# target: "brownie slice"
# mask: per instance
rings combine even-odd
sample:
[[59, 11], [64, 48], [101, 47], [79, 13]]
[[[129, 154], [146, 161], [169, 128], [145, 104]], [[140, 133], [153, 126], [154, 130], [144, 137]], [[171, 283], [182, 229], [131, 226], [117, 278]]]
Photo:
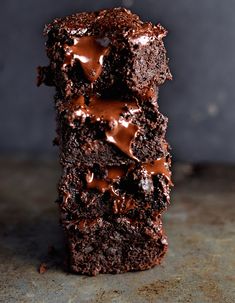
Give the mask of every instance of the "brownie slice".
[[169, 204], [170, 185], [171, 183], [169, 165], [166, 167], [166, 158], [156, 160], [151, 164], [144, 164], [136, 166], [101, 166], [97, 164], [93, 164], [93, 166], [88, 167], [81, 163], [74, 167], [64, 167], [63, 173], [59, 185], [59, 203], [61, 212], [65, 213], [73, 221], [77, 221], [84, 218], [99, 217], [109, 218], [110, 221], [120, 215], [124, 215], [131, 219], [147, 219], [153, 215], [160, 214], [166, 209]]
[[95, 275], [99, 273], [120, 273], [129, 271], [146, 270], [160, 263], [166, 252], [168, 246], [167, 239], [163, 231], [162, 226], [161, 219], [149, 220], [148, 222], [131, 220], [126, 218], [118, 218], [114, 221], [110, 222], [100, 218], [96, 219], [87, 219], [81, 220], [70, 225], [66, 225], [66, 231], [70, 255], [70, 268], [73, 272], [91, 275]]
[[58, 132], [60, 140], [61, 154], [63, 164], [67, 163], [82, 162], [88, 166], [94, 163], [102, 165], [109, 165], [134, 164], [136, 161], [141, 162], [149, 162], [161, 157], [167, 156], [169, 153], [165, 139], [165, 135], [167, 124], [167, 118], [160, 113], [156, 104], [156, 99], [152, 99], [144, 102], [144, 103], [135, 98], [129, 99], [122, 98], [114, 100], [94, 97], [86, 98], [80, 96], [66, 102], [57, 99], [58, 127]]
[[47, 53], [50, 60], [50, 65], [39, 69], [39, 83], [44, 82], [49, 85], [54, 85], [62, 97], [76, 95], [89, 95], [100, 94], [106, 91], [122, 92], [130, 92], [138, 95], [144, 98], [152, 86], [158, 86], [164, 83], [166, 79], [171, 79], [171, 74], [168, 67], [168, 61], [165, 48], [163, 43], [163, 39], [168, 32], [160, 25], [156, 26], [150, 23], [141, 21], [138, 16], [123, 8], [116, 8], [109, 10], [103, 10], [98, 12], [78, 13], [71, 16], [55, 20], [50, 24], [45, 27], [45, 33], [48, 37], [47, 46]]

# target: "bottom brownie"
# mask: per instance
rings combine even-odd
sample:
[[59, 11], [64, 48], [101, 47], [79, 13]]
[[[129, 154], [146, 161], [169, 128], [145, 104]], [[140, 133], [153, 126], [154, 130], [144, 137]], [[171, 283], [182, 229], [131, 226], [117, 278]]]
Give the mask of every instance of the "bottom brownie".
[[147, 222], [135, 221], [121, 216], [111, 223], [101, 218], [80, 220], [79, 222], [71, 222], [61, 221], [66, 231], [70, 256], [70, 270], [77, 273], [91, 275], [95, 275], [99, 273], [121, 273], [129, 271], [146, 270], [160, 263], [167, 250], [167, 239], [163, 231], [160, 217], [158, 216], [155, 221], [149, 220]]

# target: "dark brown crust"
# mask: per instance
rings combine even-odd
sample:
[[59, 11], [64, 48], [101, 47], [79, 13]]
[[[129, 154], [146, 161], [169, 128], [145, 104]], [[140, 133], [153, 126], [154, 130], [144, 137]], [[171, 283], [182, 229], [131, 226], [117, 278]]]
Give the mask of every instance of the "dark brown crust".
[[62, 29], [71, 34], [75, 34], [82, 35], [88, 32], [92, 32], [93, 35], [102, 34], [109, 32], [116, 37], [124, 32], [127, 33], [131, 32], [134, 36], [137, 31], [149, 30], [150, 33], [155, 32], [155, 36], [160, 34], [164, 36], [168, 33], [161, 25], [154, 26], [149, 22], [144, 22], [140, 20], [139, 16], [138, 16], [127, 9], [119, 7], [107, 10], [102, 10], [95, 12], [84, 12], [73, 14], [73, 15], [55, 19], [53, 22], [45, 26], [44, 33], [46, 35], [55, 28]]

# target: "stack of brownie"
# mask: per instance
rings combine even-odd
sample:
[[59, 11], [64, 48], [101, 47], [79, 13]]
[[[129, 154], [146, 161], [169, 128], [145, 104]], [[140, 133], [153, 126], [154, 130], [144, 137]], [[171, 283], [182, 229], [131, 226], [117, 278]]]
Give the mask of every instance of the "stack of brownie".
[[59, 185], [59, 206], [62, 224], [66, 233], [70, 256], [70, 269], [75, 272], [91, 275], [99, 273], [117, 273], [147, 269], [159, 263], [167, 250], [167, 239], [163, 231], [161, 215], [168, 205], [171, 180], [169, 147], [165, 139], [167, 124], [167, 118], [160, 113], [158, 107], [158, 87], [171, 77], [165, 48], [162, 40], [166, 34], [166, 30], [160, 25], [155, 26], [141, 21], [138, 17], [122, 7], [90, 13], [80, 13], [54, 21], [45, 27], [45, 33], [48, 37], [47, 44], [47, 54], [50, 60], [49, 66], [39, 68], [39, 84], [44, 83], [56, 87], [55, 103], [57, 118], [57, 137], [56, 142], [60, 148], [60, 160], [62, 168], [62, 175]]

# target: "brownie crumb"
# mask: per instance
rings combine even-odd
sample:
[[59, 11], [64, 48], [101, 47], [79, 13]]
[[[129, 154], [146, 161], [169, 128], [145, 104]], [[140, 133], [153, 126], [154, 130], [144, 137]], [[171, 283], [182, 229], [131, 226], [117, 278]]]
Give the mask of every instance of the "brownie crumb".
[[48, 267], [46, 263], [41, 263], [38, 270], [40, 274], [44, 274], [48, 269]]

